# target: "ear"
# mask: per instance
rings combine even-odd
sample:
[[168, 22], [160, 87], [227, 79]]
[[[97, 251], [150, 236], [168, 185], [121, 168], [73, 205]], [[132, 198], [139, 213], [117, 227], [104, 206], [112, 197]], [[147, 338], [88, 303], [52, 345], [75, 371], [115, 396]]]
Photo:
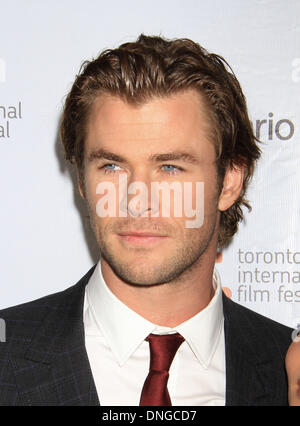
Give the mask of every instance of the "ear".
[[235, 166], [233, 167], [228, 167], [223, 182], [223, 187], [219, 198], [218, 207], [219, 211], [224, 211], [228, 209], [232, 206], [239, 196], [242, 189], [243, 184], [244, 172], [244, 167]]

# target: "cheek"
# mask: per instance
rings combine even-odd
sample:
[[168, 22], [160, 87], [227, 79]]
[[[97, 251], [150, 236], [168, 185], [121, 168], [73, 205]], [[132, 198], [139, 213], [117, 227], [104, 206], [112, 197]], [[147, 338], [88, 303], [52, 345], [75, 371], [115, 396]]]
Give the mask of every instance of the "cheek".
[[95, 206], [98, 200], [101, 196], [100, 194], [97, 194], [97, 188], [100, 182], [100, 181], [96, 173], [92, 173], [91, 171], [86, 173], [85, 180], [85, 186], [87, 198], [90, 205], [94, 205]]
[[205, 177], [200, 178], [197, 182], [193, 182], [193, 191], [191, 197], [193, 204], [193, 208], [201, 209], [204, 211], [205, 215], [212, 214], [217, 212], [218, 201], [219, 195], [218, 187], [216, 173], [215, 175], [214, 171], [209, 170]]
[[96, 194], [96, 189], [93, 187], [88, 186], [86, 189], [86, 199], [89, 209], [92, 213], [94, 216], [96, 212], [96, 207], [99, 197], [100, 196]]

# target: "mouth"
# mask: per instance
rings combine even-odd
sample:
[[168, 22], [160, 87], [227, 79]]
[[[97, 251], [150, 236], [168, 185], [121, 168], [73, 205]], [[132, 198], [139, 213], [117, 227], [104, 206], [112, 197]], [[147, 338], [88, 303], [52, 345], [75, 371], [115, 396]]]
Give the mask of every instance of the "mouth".
[[152, 232], [123, 232], [118, 234], [118, 236], [121, 240], [121, 241], [129, 243], [136, 245], [149, 245], [157, 243], [160, 243], [167, 240], [169, 236], [154, 233]]

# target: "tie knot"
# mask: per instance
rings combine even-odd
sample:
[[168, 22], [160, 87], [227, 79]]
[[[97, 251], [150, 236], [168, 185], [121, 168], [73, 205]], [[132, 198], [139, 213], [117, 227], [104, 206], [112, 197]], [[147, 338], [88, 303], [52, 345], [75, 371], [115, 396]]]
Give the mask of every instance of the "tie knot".
[[185, 339], [178, 333], [173, 334], [159, 335], [154, 334], [150, 334], [145, 340], [149, 341], [150, 347], [150, 370], [154, 370], [162, 372], [168, 372], [174, 357], [178, 349]]

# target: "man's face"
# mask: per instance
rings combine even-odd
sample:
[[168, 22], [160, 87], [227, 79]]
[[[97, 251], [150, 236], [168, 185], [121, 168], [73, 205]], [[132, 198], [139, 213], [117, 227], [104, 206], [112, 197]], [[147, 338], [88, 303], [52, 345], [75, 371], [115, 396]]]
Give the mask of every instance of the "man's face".
[[[215, 244], [219, 219], [218, 206], [219, 195], [215, 162], [215, 148], [209, 137], [211, 125], [200, 97], [195, 91], [190, 90], [163, 98], [155, 98], [140, 106], [132, 106], [117, 97], [101, 96], [94, 103], [86, 130], [84, 169], [84, 187], [80, 189], [87, 202], [92, 226], [95, 233], [103, 261], [107, 263], [114, 273], [125, 282], [137, 285], [147, 285], [164, 283], [176, 279], [191, 266], [198, 262], [211, 244]], [[191, 182], [193, 206], [196, 207], [196, 182], [204, 182], [204, 221], [202, 226], [188, 229], [186, 225], [187, 218], [183, 212], [182, 217], [175, 217], [173, 209], [175, 200], [171, 191], [171, 217], [162, 217], [162, 196], [154, 208], [150, 198], [151, 182], [164, 182], [170, 183], [179, 182], [183, 189], [185, 182]], [[111, 182], [115, 187], [118, 196], [119, 176], [126, 177], [128, 186], [134, 182], [143, 182], [149, 190], [149, 204], [143, 209], [144, 215], [138, 214], [129, 209], [126, 217], [100, 217], [96, 210], [97, 204], [102, 196], [96, 190], [100, 182]], [[123, 213], [134, 196], [129, 194]], [[156, 207], [158, 217], [151, 216]]]

